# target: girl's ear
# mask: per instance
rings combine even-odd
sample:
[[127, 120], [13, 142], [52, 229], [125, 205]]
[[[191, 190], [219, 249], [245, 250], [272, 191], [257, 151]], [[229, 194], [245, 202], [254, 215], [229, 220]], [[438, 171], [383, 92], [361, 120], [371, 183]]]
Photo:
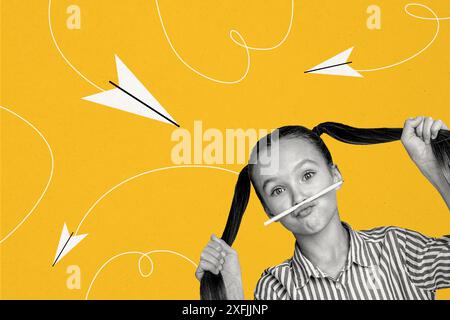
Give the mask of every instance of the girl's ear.
[[273, 214], [271, 213], [269, 208], [264, 205], [263, 206], [264, 210], [270, 219], [271, 218], [276, 214]]
[[273, 217], [273, 216], [270, 210], [265, 203], [263, 196], [259, 193], [257, 188], [254, 184], [252, 180], [250, 178], [251, 183], [256, 194], [265, 212], [269, 217], [269, 218]]
[[331, 168], [332, 173], [333, 177], [333, 182], [335, 183], [343, 180], [342, 177], [342, 176], [338, 167], [336, 164], [333, 164]]
[[270, 210], [265, 203], [264, 199], [262, 197], [256, 190], [255, 188], [255, 191], [265, 212], [268, 216], [270, 218], [274, 217], [273, 216]]

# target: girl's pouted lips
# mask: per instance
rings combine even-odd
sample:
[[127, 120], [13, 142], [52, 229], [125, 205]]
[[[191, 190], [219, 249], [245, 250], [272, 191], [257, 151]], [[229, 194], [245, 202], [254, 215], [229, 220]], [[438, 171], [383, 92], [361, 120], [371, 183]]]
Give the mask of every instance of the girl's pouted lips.
[[294, 217], [303, 218], [307, 216], [311, 213], [313, 209], [316, 204], [315, 202], [311, 202], [311, 203], [306, 204], [293, 212]]

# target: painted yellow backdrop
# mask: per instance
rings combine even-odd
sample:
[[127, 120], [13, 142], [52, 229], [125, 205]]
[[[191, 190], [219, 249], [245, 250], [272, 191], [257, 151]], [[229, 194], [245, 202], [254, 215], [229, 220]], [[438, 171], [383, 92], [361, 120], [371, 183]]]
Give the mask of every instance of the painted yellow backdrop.
[[[173, 126], [88, 102], [80, 98], [99, 92], [70, 68], [57, 50], [50, 35], [47, 0], [20, 1], [1, 0], [1, 105], [15, 111], [39, 128], [51, 145], [55, 158], [54, 177], [46, 195], [33, 213], [14, 234], [0, 245], [1, 263], [0, 293], [2, 298], [83, 299], [96, 271], [112, 256], [128, 251], [174, 250], [198, 262], [200, 252], [213, 231], [220, 236], [225, 223], [236, 179], [235, 174], [209, 169], [177, 169], [147, 174], [118, 188], [103, 199], [89, 214], [79, 232], [90, 234], [52, 269], [52, 263], [63, 223], [73, 231], [92, 204], [114, 185], [141, 172], [172, 165], [170, 153], [175, 143], [170, 140]], [[305, 70], [354, 45], [351, 59], [353, 68], [364, 69], [391, 64], [414, 54], [430, 41], [436, 29], [436, 22], [411, 18], [402, 10], [407, 1], [326, 1], [296, 0], [292, 29], [285, 43], [274, 51], [252, 52], [249, 74], [242, 82], [232, 85], [218, 84], [198, 76], [183, 65], [173, 53], [164, 36], [154, 2], [150, 0], [53, 0], [51, 10], [53, 31], [57, 42], [69, 61], [92, 82], [105, 89], [110, 89], [109, 80], [116, 80], [114, 53], [119, 56], [184, 129], [192, 130], [194, 120], [202, 120], [204, 128], [272, 128], [289, 124], [301, 124], [311, 127], [322, 121], [337, 121], [356, 126], [379, 126], [400, 127], [408, 116], [429, 115], [450, 122], [449, 59], [450, 21], [442, 20], [438, 37], [428, 50], [409, 62], [390, 69], [364, 74], [364, 79], [303, 74]], [[376, 146], [350, 146], [325, 138], [347, 183], [339, 192], [339, 205], [342, 218], [358, 230], [389, 224], [406, 227], [431, 236], [448, 235], [450, 228], [449, 212], [439, 195], [414, 166], [399, 142]], [[287, 30], [291, 4], [290, 0], [250, 1], [200, 1], [160, 0], [160, 7], [167, 29], [177, 50], [186, 61], [206, 75], [225, 80], [239, 79], [246, 67], [245, 50], [234, 44], [227, 35], [230, 29], [238, 29], [249, 45], [269, 47], [279, 42]], [[50, 157], [45, 144], [28, 125], [5, 111], [1, 111], [1, 237], [5, 236], [27, 213], [41, 193], [49, 175]], [[153, 255], [154, 273], [148, 278], [140, 277], [137, 267], [138, 256], [124, 256], [107, 265], [95, 283], [88, 298], [197, 299], [199, 286], [194, 276], [195, 267], [176, 255], [158, 253]], [[263, 227], [265, 216], [253, 193], [235, 245], [239, 253], [243, 272], [246, 298], [251, 299], [256, 282], [264, 268], [279, 263], [293, 254], [293, 237], [278, 225]], [[381, 7], [381, 30], [368, 30], [366, 8], [373, 3]], [[81, 8], [81, 30], [68, 30], [66, 8], [73, 3]], [[67, 267], [78, 265], [81, 271], [81, 290], [66, 287]], [[440, 16], [450, 16], [450, 2], [422, 0]], [[438, 292], [439, 299], [450, 299], [449, 289]], [[228, 169], [239, 171], [242, 165], [222, 165]], [[427, 11], [414, 9], [414, 13], [430, 16]]]

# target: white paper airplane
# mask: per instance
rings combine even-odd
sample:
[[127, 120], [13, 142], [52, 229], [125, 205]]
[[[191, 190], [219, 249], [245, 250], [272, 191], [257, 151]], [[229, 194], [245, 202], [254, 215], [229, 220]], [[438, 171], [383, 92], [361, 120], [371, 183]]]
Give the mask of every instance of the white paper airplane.
[[163, 122], [178, 125], [170, 115], [153, 96], [119, 58], [116, 54], [115, 56], [119, 85], [116, 85], [112, 82], [110, 83], [117, 87], [116, 88], [89, 96], [82, 98], [85, 100], [121, 110], [138, 115]]
[[52, 266], [53, 266], [59, 261], [69, 252], [82, 240], [87, 236], [87, 234], [77, 235], [69, 234], [66, 224], [64, 222], [64, 224], [60, 237], [59, 243], [56, 252], [53, 264]]
[[304, 72], [307, 73], [322, 74], [333, 75], [346, 76], [357, 77], [362, 77], [362, 75], [348, 65], [352, 62], [347, 61], [353, 49], [353, 46], [335, 56]]

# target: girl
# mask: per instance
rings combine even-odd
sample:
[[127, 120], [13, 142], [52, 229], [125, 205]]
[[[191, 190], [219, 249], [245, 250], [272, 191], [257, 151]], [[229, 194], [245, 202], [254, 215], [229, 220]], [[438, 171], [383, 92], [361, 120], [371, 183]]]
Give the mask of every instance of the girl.
[[[278, 265], [264, 270], [254, 292], [254, 299], [435, 299], [435, 289], [450, 287], [450, 236], [431, 238], [416, 232], [396, 227], [381, 227], [366, 231], [356, 231], [340, 220], [335, 191], [332, 191], [300, 207], [279, 221], [296, 238], [293, 257]], [[272, 217], [342, 179], [341, 175], [320, 135], [326, 133], [337, 140], [353, 144], [373, 144], [401, 140], [410, 157], [422, 173], [438, 191], [450, 210], [450, 132], [441, 120], [436, 121], [429, 117], [417, 117], [406, 120], [403, 129], [359, 129], [336, 123], [323, 123], [310, 130], [301, 126], [287, 126], [277, 129], [278, 139], [274, 139], [274, 132], [266, 136], [267, 145], [263, 145], [260, 140], [252, 151], [249, 163], [240, 172], [226, 226], [221, 239], [213, 235], [201, 254], [196, 276], [200, 283], [201, 299], [244, 299], [240, 267], [237, 253], [231, 246], [237, 234], [242, 217], [248, 203], [251, 183], [268, 217]], [[275, 145], [279, 151], [277, 171], [266, 174], [259, 154]]]

